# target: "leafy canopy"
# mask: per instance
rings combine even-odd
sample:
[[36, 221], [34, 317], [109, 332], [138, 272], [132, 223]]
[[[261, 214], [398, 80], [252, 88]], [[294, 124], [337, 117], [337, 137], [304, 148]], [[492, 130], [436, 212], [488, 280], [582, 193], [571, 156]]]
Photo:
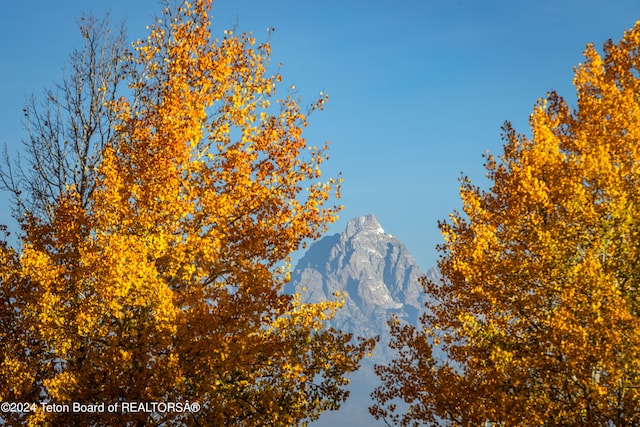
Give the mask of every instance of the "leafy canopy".
[[[455, 212], [439, 226], [444, 237], [439, 264], [444, 279], [442, 283], [425, 283], [425, 290], [432, 298], [419, 328], [393, 323], [394, 344], [400, 355], [389, 365], [376, 368], [383, 383], [373, 394], [377, 402], [370, 412], [403, 427], [416, 424], [474, 426], [485, 424], [509, 426], [636, 425], [640, 422], [640, 144], [640, 22], [617, 43], [607, 42], [602, 56], [590, 44], [584, 52], [585, 62], [574, 69], [578, 105], [573, 111], [555, 91], [537, 103], [530, 118], [531, 137], [516, 134], [508, 122], [503, 129], [504, 151], [500, 157], [486, 156], [486, 170], [492, 185], [486, 192], [464, 178], [460, 190], [464, 213]], [[398, 414], [393, 403], [399, 398], [409, 404], [409, 411]], [[443, 353], [446, 360], [434, 356]]]
[[[244, 34], [213, 38], [210, 27], [210, 0], [200, 0], [166, 8], [149, 29], [149, 37], [135, 42], [121, 64], [130, 94], [108, 104], [114, 133], [101, 150], [90, 192], [81, 192], [71, 181], [50, 208], [47, 220], [29, 212], [22, 221], [22, 246], [19, 252], [0, 246], [0, 290], [2, 313], [0, 341], [0, 401], [110, 404], [125, 401], [150, 402], [199, 402], [201, 411], [178, 413], [47, 413], [40, 407], [33, 413], [12, 415], [11, 423], [66, 425], [298, 425], [314, 419], [324, 410], [337, 409], [347, 396], [345, 374], [355, 370], [374, 341], [353, 342], [350, 335], [326, 327], [324, 322], [341, 303], [304, 304], [281, 291], [288, 278], [289, 256], [309, 239], [316, 239], [337, 216], [340, 206], [326, 207], [328, 199], [339, 191], [339, 180], [318, 181], [327, 147], [309, 147], [302, 135], [307, 117], [293, 97], [275, 98], [279, 76], [267, 73], [270, 46]], [[321, 109], [327, 98], [320, 98], [309, 110]]]

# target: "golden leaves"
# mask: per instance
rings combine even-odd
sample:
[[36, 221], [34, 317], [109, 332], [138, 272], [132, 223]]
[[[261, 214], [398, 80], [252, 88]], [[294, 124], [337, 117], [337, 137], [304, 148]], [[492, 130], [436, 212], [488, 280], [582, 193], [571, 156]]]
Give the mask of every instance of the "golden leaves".
[[[553, 91], [537, 103], [530, 118], [532, 137], [518, 136], [508, 123], [503, 129], [504, 147], [501, 157], [486, 156], [487, 176], [493, 184], [487, 192], [463, 178], [461, 185], [462, 213], [456, 212], [440, 225], [445, 241], [439, 266], [445, 279], [442, 283], [425, 282], [425, 289], [433, 299], [423, 320], [423, 329], [394, 327], [393, 336], [401, 355], [389, 367], [378, 367], [385, 385], [376, 391], [375, 414], [393, 419], [400, 425], [444, 419], [455, 425], [482, 425], [487, 422], [503, 425], [621, 425], [635, 422], [639, 415], [640, 355], [638, 293], [640, 254], [638, 245], [640, 186], [638, 141], [640, 136], [638, 59], [640, 23], [617, 44], [607, 43], [601, 56], [590, 44], [585, 51], [585, 63], [576, 68], [574, 83], [578, 94], [578, 108], [574, 111]], [[395, 416], [391, 402], [397, 397], [413, 404], [412, 411]], [[437, 349], [449, 357], [446, 363], [436, 362], [431, 354]]]
[[[340, 206], [326, 207], [328, 200], [339, 194], [340, 178], [318, 182], [328, 146], [308, 146], [302, 134], [308, 119], [294, 98], [274, 98], [281, 76], [268, 73], [270, 47], [245, 34], [226, 33], [221, 41], [212, 37], [208, 15], [211, 1], [199, 0], [164, 10], [163, 16], [150, 26], [148, 38], [135, 42], [124, 63], [131, 95], [109, 105], [116, 118], [115, 139], [102, 151], [93, 190], [84, 208], [72, 186], [52, 209], [54, 220], [47, 226], [30, 217], [24, 220], [25, 239], [19, 258], [4, 247], [0, 247], [2, 290], [16, 295], [11, 313], [17, 344], [5, 350], [3, 373], [22, 371], [19, 385], [34, 377], [26, 391], [1, 382], [0, 399], [30, 397], [54, 401], [199, 401], [204, 409], [187, 421], [178, 414], [166, 414], [161, 423], [191, 422], [203, 425], [238, 425], [293, 424], [316, 418], [321, 411], [338, 406], [346, 397], [346, 376], [373, 347], [373, 340], [352, 343], [349, 335], [325, 328], [325, 323], [341, 303], [304, 304], [280, 291], [290, 275], [289, 256], [309, 239], [316, 239], [337, 216]], [[113, 414], [88, 415], [87, 423], [149, 422], [158, 414]], [[35, 414], [34, 423], [74, 423], [73, 414]], [[321, 109], [327, 98], [323, 95], [309, 110]], [[16, 347], [20, 352], [13, 358], [6, 356]]]

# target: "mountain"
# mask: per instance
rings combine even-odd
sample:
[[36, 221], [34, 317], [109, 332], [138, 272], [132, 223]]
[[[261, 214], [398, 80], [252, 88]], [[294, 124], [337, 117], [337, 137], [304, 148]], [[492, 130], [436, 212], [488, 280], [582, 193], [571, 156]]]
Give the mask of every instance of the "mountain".
[[398, 316], [402, 321], [417, 325], [419, 316], [424, 306], [426, 296], [419, 282], [419, 278], [426, 275], [433, 279], [439, 277], [434, 269], [424, 274], [405, 246], [393, 235], [386, 233], [374, 215], [367, 215], [351, 219], [342, 233], [324, 237], [313, 244], [299, 261], [292, 273], [291, 280], [285, 289], [288, 293], [299, 293], [303, 302], [316, 302], [335, 299], [335, 292], [346, 293], [344, 306], [330, 322], [331, 326], [366, 338], [379, 336], [380, 340], [371, 358], [364, 360], [361, 369], [351, 376], [351, 396], [339, 412], [325, 414], [311, 426], [318, 427], [344, 425], [352, 427], [380, 425], [367, 413], [370, 402], [369, 393], [379, 384], [372, 365], [389, 363], [394, 353], [388, 346], [390, 336], [387, 322], [392, 314]]

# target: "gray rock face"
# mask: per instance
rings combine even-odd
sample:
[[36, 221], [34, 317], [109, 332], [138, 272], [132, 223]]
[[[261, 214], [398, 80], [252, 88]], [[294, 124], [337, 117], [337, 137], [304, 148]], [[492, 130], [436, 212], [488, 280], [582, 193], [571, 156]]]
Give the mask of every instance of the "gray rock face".
[[[330, 322], [331, 326], [366, 338], [379, 336], [380, 340], [371, 358], [363, 360], [360, 370], [351, 375], [351, 396], [339, 411], [325, 413], [311, 426], [316, 427], [334, 427], [339, 424], [353, 427], [383, 426], [382, 421], [378, 422], [368, 414], [368, 408], [371, 404], [370, 394], [378, 384], [378, 379], [373, 370], [374, 364], [388, 364], [395, 354], [389, 347], [390, 335], [387, 323], [392, 314], [398, 316], [402, 321], [417, 325], [419, 316], [423, 309], [426, 296], [419, 282], [420, 277], [425, 276], [405, 246], [395, 237], [386, 233], [374, 215], [367, 215], [350, 220], [342, 233], [324, 237], [313, 244], [299, 261], [292, 274], [292, 279], [285, 290], [290, 293], [299, 293], [303, 302], [316, 302], [336, 299], [333, 295], [337, 292], [345, 295], [345, 304]], [[426, 273], [433, 281], [439, 277], [433, 268]]]
[[388, 359], [387, 345], [389, 336], [387, 322], [391, 314], [395, 314], [405, 321], [415, 325], [424, 304], [425, 295], [418, 279], [424, 275], [404, 245], [395, 237], [386, 233], [374, 215], [367, 215], [350, 220], [342, 233], [325, 237], [314, 243], [300, 260], [294, 270], [287, 291], [299, 293], [303, 302], [315, 302], [334, 299], [335, 292], [346, 293], [344, 306], [332, 320], [332, 326], [352, 333], [357, 336], [370, 337], [378, 335], [381, 339], [373, 358], [376, 363]]

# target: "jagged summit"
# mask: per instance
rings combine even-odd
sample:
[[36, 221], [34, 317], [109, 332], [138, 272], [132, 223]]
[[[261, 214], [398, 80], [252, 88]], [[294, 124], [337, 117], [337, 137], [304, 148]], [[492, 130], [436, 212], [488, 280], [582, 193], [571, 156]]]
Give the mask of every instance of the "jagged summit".
[[315, 302], [332, 299], [335, 292], [347, 293], [344, 307], [336, 315], [332, 322], [335, 327], [366, 337], [388, 334], [387, 321], [392, 313], [412, 323], [417, 321], [418, 314], [423, 307], [424, 295], [418, 279], [424, 275], [407, 249], [396, 237], [385, 232], [375, 215], [371, 214], [350, 219], [342, 233], [325, 237], [315, 242], [298, 262], [292, 274], [292, 279], [286, 291], [299, 293], [304, 302]]
[[359, 233], [366, 232], [371, 232], [381, 234], [385, 233], [376, 216], [372, 214], [368, 214], [368, 215], [357, 217], [353, 219], [348, 222], [346, 227], [341, 236], [346, 239], [350, 238]]
[[[373, 363], [384, 364], [390, 362], [393, 352], [388, 346], [390, 335], [387, 322], [392, 314], [409, 323], [416, 324], [426, 297], [418, 279], [424, 275], [407, 249], [394, 235], [385, 232], [375, 215], [371, 214], [351, 219], [341, 233], [324, 237], [312, 244], [293, 270], [292, 279], [285, 290], [290, 293], [298, 293], [303, 302], [315, 302], [333, 300], [335, 292], [347, 293], [344, 305], [330, 322], [331, 326], [361, 337], [381, 337], [372, 358], [364, 360], [361, 369], [351, 377], [352, 397], [340, 414], [326, 414], [313, 426], [324, 427], [349, 424], [355, 427], [378, 425], [373, 418], [368, 419], [366, 408], [369, 403], [369, 395], [378, 380], [373, 371]], [[368, 420], [361, 424], [353, 424], [354, 413]], [[430, 271], [426, 274], [433, 278], [434, 271]]]

